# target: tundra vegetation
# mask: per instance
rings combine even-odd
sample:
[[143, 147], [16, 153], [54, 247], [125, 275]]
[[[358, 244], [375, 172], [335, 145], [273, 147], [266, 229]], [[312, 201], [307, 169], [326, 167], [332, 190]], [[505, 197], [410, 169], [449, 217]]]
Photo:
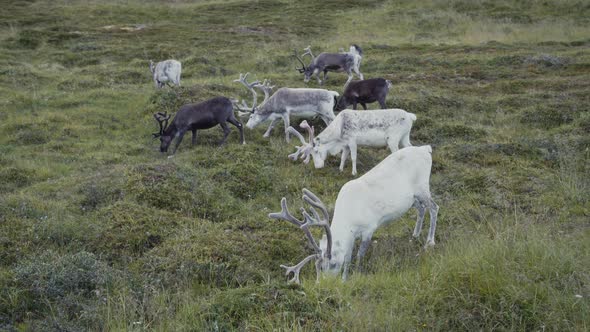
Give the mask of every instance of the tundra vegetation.
[[[590, 6], [585, 1], [549, 0], [308, 1], [138, 1], [31, 0], [1, 2], [0, 20], [0, 330], [319, 330], [521, 330], [586, 331], [590, 328], [590, 134]], [[248, 100], [248, 91], [232, 82], [240, 73], [251, 72], [255, 79], [269, 79], [278, 87], [304, 87], [291, 52], [311, 44], [312, 50], [336, 50], [357, 42], [363, 49], [362, 71], [366, 78], [382, 77], [394, 83], [385, 104], [417, 114], [411, 134], [412, 145], [433, 145], [431, 192], [439, 208], [435, 248], [424, 250], [424, 240], [410, 242], [416, 219], [413, 209], [396, 222], [377, 230], [362, 262], [362, 272], [352, 272], [346, 282], [326, 277], [316, 284], [313, 265], [301, 270], [302, 286], [287, 284], [280, 264], [290, 265], [312, 253], [303, 234], [287, 223], [267, 218], [268, 213], [280, 210], [279, 199], [285, 196], [294, 212], [304, 205], [300, 191], [306, 187], [322, 198], [331, 214], [340, 187], [353, 178], [348, 172], [337, 172], [338, 158], [327, 159], [329, 166], [322, 169], [291, 162], [286, 156], [294, 150], [280, 135], [263, 138], [264, 126], [245, 132], [248, 145], [241, 145], [237, 134], [230, 135], [224, 148], [218, 148], [219, 129], [203, 130], [195, 147], [186, 139], [173, 159], [165, 159], [150, 134], [159, 129], [152, 115], [157, 112], [175, 113], [180, 106], [219, 96]], [[176, 59], [182, 63], [182, 87], [156, 89], [146, 64], [149, 59]], [[357, 163], [362, 175], [390, 154], [386, 148], [360, 150]], [[341, 92], [346, 75], [332, 75], [323, 88]]]

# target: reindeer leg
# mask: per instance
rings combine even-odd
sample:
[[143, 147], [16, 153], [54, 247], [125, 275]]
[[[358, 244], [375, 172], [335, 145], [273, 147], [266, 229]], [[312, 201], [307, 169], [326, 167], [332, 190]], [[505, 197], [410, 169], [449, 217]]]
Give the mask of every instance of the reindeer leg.
[[290, 134], [288, 130], [288, 129], [290, 125], [289, 112], [287, 111], [282, 115], [283, 117], [283, 119], [285, 128], [286, 140], [288, 144], [290, 141]]
[[344, 259], [343, 265], [343, 269], [342, 278], [345, 282], [348, 278], [348, 271], [351, 259], [352, 253], [352, 245], [350, 250], [346, 255]]
[[421, 200], [417, 197], [415, 197], [414, 205], [413, 206], [418, 210], [417, 219], [413, 235], [414, 238], [418, 238], [420, 234], [422, 227], [425, 214], [426, 210], [425, 206]]
[[349, 142], [348, 146], [350, 150], [352, 165], [352, 175], [356, 175], [357, 173], [356, 165], [357, 155], [357, 145], [355, 141], [350, 141], [352, 142]]
[[363, 74], [361, 73], [359, 68], [357, 68], [361, 65], [360, 64], [359, 62], [359, 66], [355, 66], [353, 70], [354, 70], [355, 73], [359, 76], [360, 80], [364, 80]]
[[343, 151], [342, 149], [341, 160], [340, 166], [339, 168], [341, 172], [344, 170], [346, 160], [348, 156], [349, 152], [349, 151], [348, 147], [344, 147]]
[[373, 233], [370, 233], [365, 236], [363, 236], [357, 255], [357, 261], [356, 265], [357, 271], [361, 271], [361, 261], [365, 254], [371, 242], [372, 234]]
[[364, 110], [367, 110], [367, 107], [365, 103], [360, 103]]
[[392, 154], [399, 150], [399, 147], [398, 147], [400, 140], [397, 136], [391, 136], [387, 138], [387, 144]]
[[227, 120], [238, 129], [240, 134], [240, 140], [241, 144], [246, 145], [244, 137], [243, 125], [236, 119], [232, 116], [232, 117]]
[[343, 89], [345, 90], [350, 81], [353, 79], [353, 76], [351, 71], [348, 71], [347, 74], [348, 74], [348, 78], [347, 81], [346, 81]]
[[219, 144], [220, 146], [224, 145], [231, 131], [232, 130], [228, 127], [226, 122], [221, 122], [219, 123], [223, 130], [224, 134], [224, 135], [220, 143]]
[[196, 129], [192, 129], [192, 140], [191, 142], [193, 146], [196, 144], [197, 138], [197, 131]]
[[328, 71], [326, 70], [324, 70], [324, 74], [323, 79], [324, 83], [327, 79], [328, 77]]
[[319, 85], [323, 85], [323, 81], [320, 79], [320, 75], [318, 70], [316, 69], [313, 74], [315, 75]]
[[175, 154], [176, 151], [182, 141], [183, 137], [186, 132], [186, 130], [182, 130], [177, 134], [176, 143], [172, 154]]
[[429, 195], [429, 196], [426, 202], [426, 206], [428, 207], [430, 216], [430, 227], [427, 239], [426, 247], [432, 246], [436, 245], [434, 240], [437, 220], [437, 218], [439, 207]]
[[378, 101], [380, 105], [381, 109], [385, 109], [387, 108], [385, 102], [385, 98], [380, 98]]
[[357, 108], [357, 101], [354, 101], [353, 104], [353, 110], [356, 110]]
[[266, 132], [264, 133], [263, 137], [266, 138], [270, 137], [271, 132], [274, 127], [279, 120], [281, 120], [278, 118], [276, 118], [272, 120], [271, 123], [268, 128]]
[[402, 137], [401, 144], [402, 148], [408, 147], [413, 145], [410, 142], [410, 133], [408, 132]]

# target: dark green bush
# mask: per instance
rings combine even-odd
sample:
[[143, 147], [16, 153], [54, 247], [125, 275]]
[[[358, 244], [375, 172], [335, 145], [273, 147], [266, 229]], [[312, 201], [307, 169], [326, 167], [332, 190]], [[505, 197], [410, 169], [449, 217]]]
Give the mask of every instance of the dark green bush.
[[41, 32], [33, 30], [23, 30], [20, 31], [16, 40], [16, 45], [21, 48], [28, 49], [36, 49], [42, 44], [43, 40], [43, 36]]
[[136, 198], [138, 202], [153, 207], [173, 212], [179, 212], [184, 215], [217, 221], [229, 220], [238, 213], [234, 208], [236, 203], [230, 193], [205, 174], [189, 169], [179, 169], [173, 164], [163, 164], [159, 165], [140, 165], [133, 169], [129, 174], [127, 186], [127, 192]]
[[20, 188], [28, 185], [35, 181], [36, 175], [35, 171], [30, 169], [15, 167], [8, 167], [0, 169], [0, 179], [3, 179], [0, 183], [0, 192], [5, 192]]
[[444, 125], [436, 127], [432, 131], [432, 138], [434, 142], [442, 142], [450, 140], [454, 140], [458, 139], [465, 140], [474, 140], [486, 136], [485, 130], [464, 125], [456, 124], [452, 124], [448, 125]]
[[97, 296], [103, 296], [108, 288], [120, 277], [120, 273], [108, 266], [91, 253], [83, 251], [73, 254], [67, 254], [61, 255], [56, 252], [49, 250], [40, 255], [21, 260], [15, 267], [13, 271], [16, 281], [20, 288], [26, 291], [28, 304], [26, 310], [33, 313], [35, 317], [48, 317], [42, 321], [34, 321], [33, 325], [40, 329], [78, 331], [86, 330], [91, 326], [100, 326], [100, 320], [90, 315], [96, 305]]
[[572, 113], [569, 109], [550, 106], [540, 106], [537, 108], [532, 109], [530, 108], [524, 111], [521, 116], [520, 122], [528, 125], [547, 129], [560, 126], [566, 124], [573, 122], [574, 118]]
[[59, 300], [68, 295], [79, 295], [86, 297], [94, 296], [95, 291], [103, 289], [110, 284], [115, 276], [113, 270], [94, 256], [94, 254], [83, 251], [75, 254], [66, 254], [62, 255], [50, 250], [40, 255], [31, 257], [18, 263], [14, 270], [15, 278], [22, 287], [31, 293], [38, 304], [42, 304], [44, 300]]
[[84, 197], [80, 203], [81, 207], [84, 211], [90, 211], [104, 205], [109, 204], [121, 198], [123, 194], [121, 189], [119, 188], [111, 182], [106, 180], [102, 182], [92, 182], [84, 184], [79, 190], [79, 193]]
[[207, 327], [222, 330], [242, 329], [247, 326], [249, 319], [256, 319], [262, 315], [270, 321], [281, 322], [289, 322], [295, 326], [313, 330], [319, 328], [319, 324], [323, 319], [327, 319], [330, 311], [338, 308], [343, 305], [343, 301], [338, 294], [303, 292], [300, 287], [274, 284], [266, 286], [253, 286], [230, 290], [220, 293], [212, 298], [208, 310], [204, 314], [204, 318], [207, 323]]

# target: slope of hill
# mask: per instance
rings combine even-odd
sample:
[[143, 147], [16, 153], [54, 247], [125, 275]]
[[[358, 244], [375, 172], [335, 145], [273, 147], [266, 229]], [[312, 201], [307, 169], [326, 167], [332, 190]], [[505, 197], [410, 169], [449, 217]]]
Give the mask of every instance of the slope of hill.
[[[445, 1], [278, 1], [260, 0], [163, 1], [0, 0], [0, 265], [0, 329], [13, 330], [317, 330], [588, 330], [590, 326], [590, 165], [590, 4], [576, 0], [478, 1], [457, 0]], [[434, 145], [431, 189], [440, 208], [436, 248], [425, 251], [422, 243], [410, 242], [416, 212], [378, 231], [361, 269], [346, 282], [327, 278], [315, 285], [311, 266], [303, 270], [303, 286], [287, 285], [279, 264], [294, 262], [308, 251], [302, 233], [288, 224], [269, 220], [266, 214], [280, 209], [279, 202], [284, 195], [299, 208], [302, 187], [312, 188], [332, 209], [339, 188], [350, 179], [350, 163], [342, 174], [338, 170], [339, 158], [333, 157], [322, 170], [287, 160], [295, 145], [286, 143], [278, 125], [270, 139], [261, 138], [266, 127], [246, 131], [247, 146], [240, 146], [235, 128], [225, 148], [216, 146], [222, 134], [218, 128], [200, 132], [195, 148], [186, 138], [174, 158], [165, 159], [151, 135], [158, 127], [151, 114], [157, 111], [175, 112], [179, 105], [216, 96], [250, 98], [243, 87], [233, 82], [244, 71], [259, 79], [269, 78], [277, 86], [304, 87], [303, 78], [295, 70], [291, 53], [310, 44], [315, 53], [346, 48], [352, 43], [360, 44], [365, 53], [361, 68], [366, 77], [384, 77], [394, 83], [386, 104], [418, 115], [411, 136], [413, 145]], [[183, 63], [182, 87], [154, 91], [147, 60], [178, 59]], [[388, 155], [387, 149], [359, 149], [358, 172], [363, 174]], [[332, 73], [325, 88], [341, 92], [346, 76]]]

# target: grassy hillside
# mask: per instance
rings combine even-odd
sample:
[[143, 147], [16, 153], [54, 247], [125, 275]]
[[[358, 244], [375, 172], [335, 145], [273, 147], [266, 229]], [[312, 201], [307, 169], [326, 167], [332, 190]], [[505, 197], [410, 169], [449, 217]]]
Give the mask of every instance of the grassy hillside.
[[[184, 1], [2, 0], [0, 18], [0, 330], [50, 331], [111, 330], [444, 330], [518, 330], [587, 331], [590, 327], [590, 5], [585, 1], [568, 0], [527, 1], [380, 1], [254, 1], [238, 0]], [[360, 68], [366, 77], [384, 77], [395, 83], [387, 99], [388, 106], [402, 108], [418, 115], [411, 136], [413, 145], [433, 145], [432, 193], [440, 208], [435, 249], [425, 251], [421, 242], [410, 242], [416, 211], [377, 231], [360, 273], [353, 273], [349, 281], [326, 279], [315, 285], [311, 266], [303, 270], [303, 286], [287, 285], [279, 264], [298, 262], [308, 251], [303, 234], [287, 223], [268, 220], [267, 213], [279, 210], [280, 197], [287, 197], [295, 209], [301, 205], [301, 188], [308, 187], [318, 194], [331, 209], [341, 185], [352, 179], [350, 165], [340, 174], [336, 156], [321, 170], [287, 160], [295, 145], [285, 143], [280, 124], [269, 140], [261, 138], [266, 127], [246, 131], [247, 146], [240, 146], [235, 128], [225, 148], [216, 146], [223, 134], [219, 128], [202, 131], [194, 148], [187, 137], [173, 159], [162, 156], [150, 134], [158, 129], [151, 114], [215, 96], [250, 98], [241, 85], [232, 82], [240, 72], [250, 71], [255, 79], [270, 78], [276, 86], [304, 87], [290, 54], [310, 44], [315, 52], [343, 49], [352, 43], [362, 45], [365, 56]], [[175, 58], [183, 63], [182, 87], [155, 91], [147, 61]], [[361, 148], [357, 170], [363, 174], [388, 155], [387, 150]], [[332, 73], [326, 87], [341, 92], [346, 76]]]

